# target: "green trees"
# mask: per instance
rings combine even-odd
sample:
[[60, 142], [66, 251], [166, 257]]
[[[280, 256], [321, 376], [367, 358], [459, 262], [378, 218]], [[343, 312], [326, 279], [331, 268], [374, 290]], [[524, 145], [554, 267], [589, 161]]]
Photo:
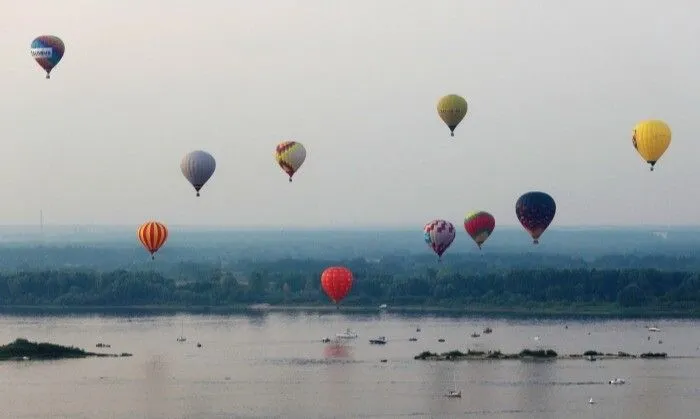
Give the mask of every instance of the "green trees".
[[403, 263], [396, 263], [395, 256], [385, 263], [381, 260], [371, 263], [362, 260], [340, 261], [286, 260], [272, 261], [241, 262], [226, 268], [217, 263], [206, 264], [182, 263], [165, 271], [121, 269], [106, 271], [63, 269], [8, 272], [0, 273], [0, 305], [9, 306], [205, 306], [227, 306], [256, 303], [311, 305], [329, 305], [328, 299], [320, 290], [319, 278], [322, 268], [332, 263], [341, 263], [351, 267], [355, 276], [354, 286], [342, 305], [376, 305], [380, 304], [462, 308], [474, 307], [516, 309], [563, 307], [597, 306], [636, 310], [650, 308], [693, 310], [700, 307], [700, 274], [695, 271], [642, 269], [552, 268], [503, 269], [478, 266], [474, 269], [461, 263], [435, 265], [434, 261], [421, 261], [422, 257], [406, 257]]

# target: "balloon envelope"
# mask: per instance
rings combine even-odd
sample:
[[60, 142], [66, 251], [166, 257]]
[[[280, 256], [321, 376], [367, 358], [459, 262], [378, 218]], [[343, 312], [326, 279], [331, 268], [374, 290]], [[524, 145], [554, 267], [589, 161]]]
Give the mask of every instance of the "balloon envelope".
[[633, 146], [644, 160], [650, 164], [650, 170], [653, 170], [656, 163], [666, 151], [671, 141], [671, 132], [670, 128], [665, 122], [658, 120], [647, 120], [639, 123], [634, 127], [632, 139]]
[[63, 56], [65, 51], [65, 47], [63, 41], [58, 37], [50, 35], [43, 35], [34, 39], [31, 44], [30, 51], [32, 56], [36, 61], [46, 72], [46, 79], [50, 78], [50, 74], [53, 68], [59, 63]]
[[438, 255], [438, 259], [440, 260], [443, 254], [454, 240], [456, 234], [454, 226], [449, 221], [439, 220], [434, 220], [428, 223], [424, 227], [424, 237], [425, 241], [434, 252]]
[[321, 276], [321, 282], [322, 288], [332, 301], [337, 304], [346, 297], [352, 287], [353, 279], [352, 273], [347, 267], [335, 266], [324, 270]]
[[438, 101], [437, 110], [440, 117], [450, 130], [452, 136], [454, 136], [454, 131], [459, 124], [467, 114], [468, 106], [466, 100], [460, 96], [455, 94], [451, 94], [443, 97]]
[[306, 152], [305, 148], [301, 143], [293, 141], [286, 141], [277, 145], [275, 151], [275, 159], [284, 172], [288, 174], [289, 178], [289, 182], [292, 182], [292, 177], [299, 169], [304, 162], [306, 157]]
[[163, 224], [156, 221], [148, 221], [141, 225], [137, 231], [137, 236], [142, 244], [151, 255], [154, 260], [154, 254], [161, 248], [168, 238], [168, 228]]
[[523, 194], [517, 201], [515, 209], [518, 219], [523, 227], [532, 236], [534, 245], [539, 242], [539, 238], [547, 228], [554, 218], [556, 211], [556, 204], [552, 197], [546, 193], [538, 191], [534, 191]]
[[186, 179], [192, 184], [196, 192], [196, 196], [200, 196], [200, 190], [211, 177], [216, 169], [216, 162], [212, 155], [202, 150], [195, 150], [185, 155], [181, 162], [181, 170]]
[[464, 223], [465, 230], [480, 248], [492, 233], [495, 228], [495, 218], [490, 213], [483, 211], [470, 212], [465, 218]]

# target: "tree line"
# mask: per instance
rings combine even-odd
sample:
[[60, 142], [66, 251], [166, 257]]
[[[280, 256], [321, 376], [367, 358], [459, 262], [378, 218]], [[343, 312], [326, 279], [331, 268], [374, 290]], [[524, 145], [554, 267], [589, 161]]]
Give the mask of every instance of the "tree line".
[[331, 264], [344, 264], [354, 272], [354, 285], [342, 305], [353, 306], [372, 306], [385, 303], [394, 306], [417, 306], [463, 308], [473, 306], [503, 308], [563, 306], [602, 306], [624, 308], [661, 308], [694, 310], [700, 302], [700, 275], [698, 271], [648, 268], [601, 269], [584, 267], [479, 269], [469, 265], [424, 263], [417, 257], [391, 259], [373, 262], [362, 259], [344, 261], [300, 260], [288, 259], [269, 262], [247, 262], [247, 271], [238, 266], [233, 270], [216, 263], [206, 264], [181, 263], [170, 267], [167, 271], [118, 269], [109, 271], [67, 268], [44, 270], [22, 270], [0, 273], [0, 304], [7, 306], [228, 306], [257, 303], [296, 305], [332, 305], [320, 288], [320, 273]]

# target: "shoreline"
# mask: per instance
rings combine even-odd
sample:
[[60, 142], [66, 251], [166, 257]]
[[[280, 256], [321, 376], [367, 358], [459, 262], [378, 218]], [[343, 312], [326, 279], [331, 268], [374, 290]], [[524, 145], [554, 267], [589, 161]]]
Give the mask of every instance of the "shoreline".
[[229, 306], [183, 305], [160, 305], [96, 306], [15, 305], [0, 306], [0, 315], [30, 315], [34, 314], [61, 315], [84, 314], [109, 314], [118, 316], [196, 314], [227, 315], [237, 314], [258, 315], [273, 312], [278, 313], [282, 312], [323, 314], [364, 315], [397, 315], [410, 317], [414, 316], [512, 318], [592, 319], [700, 319], [700, 307], [696, 309], [667, 309], [651, 307], [641, 307], [633, 309], [622, 309], [612, 306], [590, 306], [513, 307], [509, 308], [496, 306], [476, 305], [465, 307], [418, 306], [413, 305], [399, 306], [391, 306], [383, 310], [376, 306], [341, 306], [337, 308], [333, 305], [287, 305], [241, 304]]

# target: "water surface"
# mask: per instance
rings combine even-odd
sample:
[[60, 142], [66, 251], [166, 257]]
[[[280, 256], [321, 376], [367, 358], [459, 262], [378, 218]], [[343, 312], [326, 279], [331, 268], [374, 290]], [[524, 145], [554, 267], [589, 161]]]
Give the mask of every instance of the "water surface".
[[[272, 313], [253, 316], [188, 316], [117, 317], [95, 316], [35, 317], [0, 316], [0, 342], [9, 342], [18, 337], [76, 346], [95, 351], [134, 353], [131, 358], [95, 358], [40, 362], [0, 362], [0, 402], [3, 418], [88, 418], [92, 419], [278, 417], [359, 417], [374, 418], [407, 417], [531, 418], [696, 418], [700, 407], [700, 339], [696, 321], [599, 321], [513, 320], [431, 317], [400, 317], [389, 314], [367, 315]], [[431, 362], [412, 359], [418, 352], [460, 349], [518, 351], [524, 348], [552, 348], [561, 354], [580, 353], [588, 349], [610, 352], [665, 352], [682, 358], [659, 360], [563, 360], [539, 362], [497, 361]], [[346, 345], [320, 342], [350, 327], [360, 336]], [[462, 399], [446, 399], [443, 394], [455, 385], [462, 389]], [[385, 346], [369, 344], [368, 339], [382, 334], [390, 340]], [[471, 339], [469, 334], [490, 325], [494, 333]], [[610, 386], [607, 381], [617, 376], [628, 380], [626, 385]], [[662, 329], [660, 333], [649, 333], [646, 327], [652, 324]], [[98, 341], [111, 344], [109, 349], [94, 348]], [[175, 341], [182, 331], [188, 340], [182, 344]], [[417, 342], [407, 340], [415, 335]]]

